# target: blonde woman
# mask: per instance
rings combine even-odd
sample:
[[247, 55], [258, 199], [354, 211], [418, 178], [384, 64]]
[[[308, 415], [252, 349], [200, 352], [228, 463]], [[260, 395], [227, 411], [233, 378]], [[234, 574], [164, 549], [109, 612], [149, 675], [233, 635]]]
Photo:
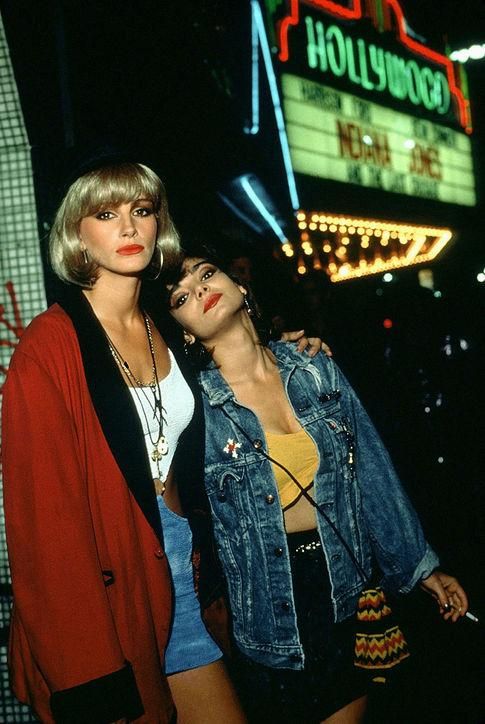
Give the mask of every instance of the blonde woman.
[[169, 215], [163, 185], [155, 173], [144, 165], [119, 160], [94, 164], [71, 183], [57, 213], [51, 233], [50, 251], [53, 270], [68, 286], [63, 300], [33, 320], [14, 353], [4, 391], [3, 412], [3, 466], [7, 536], [14, 596], [10, 648], [10, 666], [13, 689], [18, 699], [30, 705], [41, 721], [100, 724], [123, 720], [151, 724], [174, 721], [176, 707], [180, 724], [214, 722], [239, 724], [244, 719], [221, 660], [222, 652], [203, 626], [200, 609], [217, 607], [222, 582], [212, 553], [210, 517], [202, 481], [202, 424], [198, 391], [183, 377], [183, 358], [169, 328], [160, 331], [140, 304], [141, 278], [155, 274], [178, 253], [178, 240]]

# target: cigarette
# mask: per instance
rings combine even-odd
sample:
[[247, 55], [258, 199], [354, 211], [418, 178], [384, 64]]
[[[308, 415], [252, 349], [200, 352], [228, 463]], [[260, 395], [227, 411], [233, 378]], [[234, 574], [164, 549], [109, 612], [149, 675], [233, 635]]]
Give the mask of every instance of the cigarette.
[[[479, 623], [479, 619], [473, 614], [469, 611], [465, 612], [465, 617], [475, 623]], [[444, 606], [445, 610], [452, 608], [453, 609], [458, 610], [460, 609], [456, 606], [452, 604], [449, 603]]]

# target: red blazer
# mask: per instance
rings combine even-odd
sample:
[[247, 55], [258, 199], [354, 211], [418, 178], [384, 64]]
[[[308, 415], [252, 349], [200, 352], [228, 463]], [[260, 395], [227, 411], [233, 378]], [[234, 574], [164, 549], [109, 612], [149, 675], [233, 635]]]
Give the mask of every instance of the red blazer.
[[123, 717], [148, 724], [167, 722], [173, 717], [173, 705], [162, 667], [171, 616], [171, 585], [156, 499], [139, 424], [129, 393], [113, 361], [100, 326], [81, 301], [67, 311], [55, 305], [35, 319], [24, 334], [14, 354], [4, 389], [3, 418], [3, 463], [6, 527], [14, 597], [9, 657], [13, 691], [21, 701], [30, 704], [42, 722], [111, 722]]

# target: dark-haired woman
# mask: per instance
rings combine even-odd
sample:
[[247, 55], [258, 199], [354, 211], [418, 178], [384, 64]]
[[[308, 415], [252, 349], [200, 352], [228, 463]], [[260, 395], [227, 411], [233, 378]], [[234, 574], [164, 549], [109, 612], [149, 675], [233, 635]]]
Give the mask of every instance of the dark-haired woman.
[[209, 363], [199, 374], [204, 406], [206, 433], [205, 483], [213, 515], [215, 535], [226, 578], [232, 614], [234, 638], [239, 651], [244, 697], [252, 721], [319, 722], [356, 724], [362, 720], [366, 699], [366, 684], [353, 665], [354, 633], [352, 618], [365, 578], [371, 578], [373, 563], [377, 563], [388, 589], [406, 593], [419, 583], [438, 599], [442, 615], [455, 621], [467, 611], [467, 595], [455, 579], [437, 570], [438, 558], [427, 543], [417, 517], [398, 480], [388, 456], [370, 420], [341, 372], [329, 357], [302, 358], [283, 342], [262, 344], [254, 326], [249, 292], [203, 255], [186, 257], [181, 273], [169, 287], [170, 312], [183, 329], [187, 345], [202, 345]]

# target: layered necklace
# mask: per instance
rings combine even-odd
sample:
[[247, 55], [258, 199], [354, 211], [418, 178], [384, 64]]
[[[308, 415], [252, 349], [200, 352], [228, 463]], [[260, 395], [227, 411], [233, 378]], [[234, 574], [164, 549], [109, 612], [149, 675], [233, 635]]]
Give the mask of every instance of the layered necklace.
[[[161, 479], [161, 460], [169, 452], [168, 444], [164, 432], [164, 425], [166, 421], [164, 416], [166, 412], [163, 406], [157, 370], [152, 331], [148, 316], [144, 312], [143, 314], [152, 364], [152, 377], [148, 383], [141, 381], [132, 371], [127, 360], [124, 359], [106, 332], [105, 331], [111, 354], [126, 377], [140, 404], [147, 427], [147, 433], [153, 449], [150, 455], [152, 461], [156, 464], [158, 479]], [[156, 422], [156, 431], [153, 435], [146, 411], [146, 407], [143, 403], [143, 397], [153, 412], [153, 418]]]

